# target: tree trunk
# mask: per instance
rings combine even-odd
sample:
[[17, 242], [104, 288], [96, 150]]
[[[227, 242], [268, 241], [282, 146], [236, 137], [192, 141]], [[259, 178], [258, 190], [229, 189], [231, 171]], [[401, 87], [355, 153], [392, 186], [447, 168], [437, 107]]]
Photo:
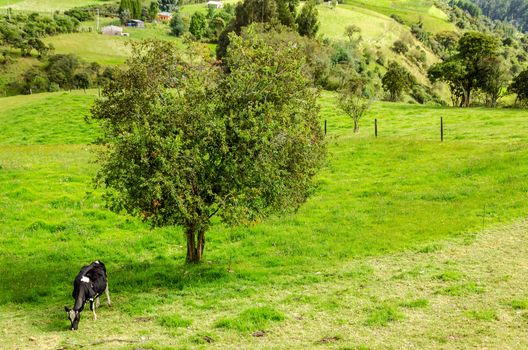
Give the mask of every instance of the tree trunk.
[[465, 86], [467, 87], [463, 88], [463, 106], [465, 107], [469, 107], [470, 105], [471, 93], [472, 87], [470, 86]]
[[186, 261], [189, 265], [189, 263], [198, 263], [201, 261], [205, 244], [205, 230], [197, 230], [193, 228], [189, 228], [186, 233], [187, 243], [187, 252]]
[[354, 119], [354, 128], [353, 132], [356, 133], [360, 132], [359, 131], [359, 120]]

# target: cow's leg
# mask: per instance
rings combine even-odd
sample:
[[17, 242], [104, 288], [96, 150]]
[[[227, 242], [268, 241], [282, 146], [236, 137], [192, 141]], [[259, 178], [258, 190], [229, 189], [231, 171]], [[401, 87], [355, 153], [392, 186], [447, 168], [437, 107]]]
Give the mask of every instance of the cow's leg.
[[[93, 305], [93, 310], [92, 308], [93, 314], [93, 319], [94, 321], [97, 320], [96, 309], [96, 305]], [[94, 303], [92, 302], [92, 304], [96, 304]]]
[[111, 301], [109, 292], [108, 283], [105, 290], [105, 291], [107, 298], [107, 302], [108, 306], [111, 306]]
[[96, 301], [96, 307], [99, 308], [100, 304], [100, 300], [99, 296], [97, 296]]

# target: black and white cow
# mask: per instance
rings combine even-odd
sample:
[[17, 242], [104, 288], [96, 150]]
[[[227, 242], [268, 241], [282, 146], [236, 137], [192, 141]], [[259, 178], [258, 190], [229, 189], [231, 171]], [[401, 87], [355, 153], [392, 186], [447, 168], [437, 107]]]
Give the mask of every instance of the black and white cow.
[[[99, 296], [104, 292], [106, 292], [108, 306], [111, 306], [111, 302], [108, 288], [106, 268], [104, 264], [98, 260], [88, 265], [83, 267], [75, 279], [73, 285], [74, 287], [72, 295], [75, 301], [73, 308], [71, 309], [66, 306], [64, 307], [69, 319], [71, 322], [71, 330], [77, 330], [80, 319], [80, 314], [84, 308], [86, 301], [90, 301], [90, 308], [93, 312], [93, 317], [95, 321], [97, 319], [95, 309], [100, 306]], [[94, 304], [94, 298], [96, 301]]]

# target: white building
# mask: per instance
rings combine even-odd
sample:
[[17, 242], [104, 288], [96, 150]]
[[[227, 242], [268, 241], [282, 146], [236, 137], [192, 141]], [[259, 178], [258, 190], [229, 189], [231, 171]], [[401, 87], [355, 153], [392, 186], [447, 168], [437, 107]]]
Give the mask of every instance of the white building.
[[102, 28], [101, 33], [104, 35], [113, 35], [122, 36], [123, 34], [123, 30], [121, 27], [112, 25], [110, 25]]
[[212, 1], [208, 1], [207, 4], [208, 7], [214, 7], [218, 9], [219, 8], [223, 8], [223, 3], [220, 1], [216, 1], [210, 0]]

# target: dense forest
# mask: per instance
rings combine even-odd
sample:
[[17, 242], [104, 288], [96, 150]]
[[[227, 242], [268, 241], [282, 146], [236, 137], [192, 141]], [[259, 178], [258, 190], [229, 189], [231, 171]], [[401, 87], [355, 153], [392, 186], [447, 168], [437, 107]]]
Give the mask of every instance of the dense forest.
[[479, 6], [483, 14], [493, 19], [508, 21], [517, 25], [524, 32], [528, 31], [528, 0], [472, 0], [475, 4]]

